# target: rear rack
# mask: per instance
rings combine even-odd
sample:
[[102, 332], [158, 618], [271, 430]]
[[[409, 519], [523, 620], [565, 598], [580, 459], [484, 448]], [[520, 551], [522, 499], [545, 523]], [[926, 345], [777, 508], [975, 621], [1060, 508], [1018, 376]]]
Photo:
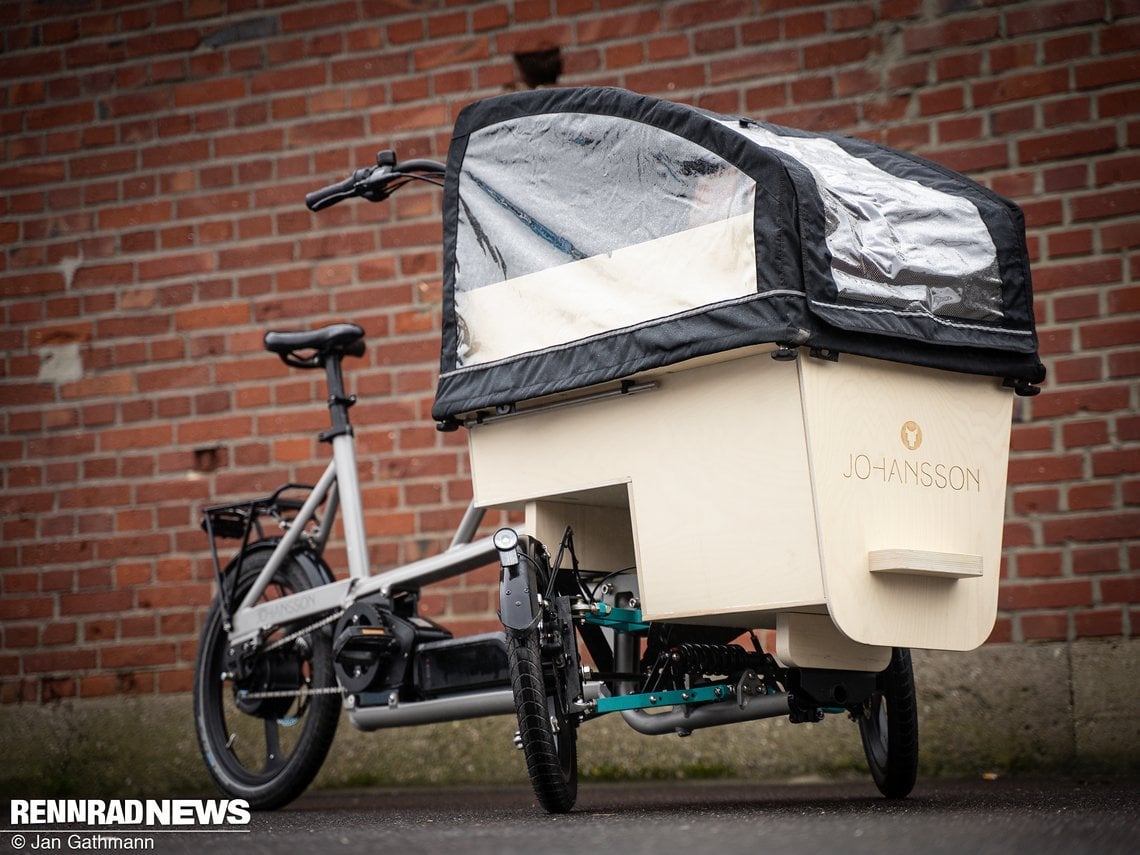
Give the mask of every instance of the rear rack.
[[[304, 500], [282, 496], [287, 492], [294, 490], [310, 493], [315, 489], [313, 485], [287, 482], [269, 495], [237, 503], [212, 506], [203, 509], [201, 527], [209, 537], [214, 572], [223, 604], [224, 618], [228, 632], [231, 608], [218, 553], [218, 538], [241, 540], [230, 588], [236, 589], [245, 552], [251, 541], [251, 535], [256, 531], [256, 541], [268, 539], [262, 520], [270, 516], [280, 528], [288, 528], [304, 504]], [[318, 554], [323, 550], [328, 534], [320, 518], [313, 514], [312, 521], [315, 527], [308, 540]], [[327, 498], [327, 516], [335, 513], [337, 498], [335, 485]]]
[[288, 521], [303, 505], [303, 500], [286, 498], [281, 495], [290, 490], [301, 490], [312, 491], [315, 487], [306, 484], [288, 483], [280, 487], [270, 495], [233, 504], [212, 506], [204, 509], [201, 526], [211, 538], [217, 537], [247, 540], [251, 526], [256, 526], [259, 540], [265, 536], [260, 520], [261, 516], [271, 516], [280, 523]]

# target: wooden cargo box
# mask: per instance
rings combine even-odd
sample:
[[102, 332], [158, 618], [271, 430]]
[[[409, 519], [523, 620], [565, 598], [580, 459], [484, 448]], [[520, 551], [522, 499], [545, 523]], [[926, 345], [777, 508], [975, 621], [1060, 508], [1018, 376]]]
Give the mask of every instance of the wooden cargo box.
[[528, 508], [528, 523], [540, 540], [556, 545], [566, 524], [574, 525], [576, 543], [586, 562], [610, 570], [636, 564], [643, 611], [647, 618], [782, 629], [783, 658], [795, 659], [796, 626], [809, 633], [828, 630], [809, 615], [829, 615], [842, 637], [862, 644], [962, 650], [976, 647], [988, 637], [996, 612], [1012, 395], [998, 380], [851, 356], [833, 362], [801, 356], [793, 362], [777, 362], [761, 348], [741, 356], [688, 363], [636, 378], [645, 391], [532, 410], [468, 426], [475, 500], [485, 507]]

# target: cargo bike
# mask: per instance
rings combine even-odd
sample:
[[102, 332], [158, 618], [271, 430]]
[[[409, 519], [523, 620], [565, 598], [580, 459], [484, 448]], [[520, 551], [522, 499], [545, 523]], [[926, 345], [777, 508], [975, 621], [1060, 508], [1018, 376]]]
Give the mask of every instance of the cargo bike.
[[[567, 812], [576, 802], [578, 728], [614, 713], [643, 735], [673, 734], [775, 716], [808, 723], [839, 713], [855, 720], [874, 781], [886, 797], [905, 797], [914, 785], [918, 761], [917, 705], [909, 649], [969, 650], [986, 640], [996, 615], [1007, 457], [1014, 395], [1034, 395], [1041, 380], [1023, 221], [1017, 206], [941, 166], [864, 141], [796, 131], [611, 89], [583, 88], [509, 94], [468, 105], [457, 120], [446, 166], [381, 153], [376, 164], [308, 197], [314, 211], [357, 195], [377, 202], [409, 180], [443, 180], [444, 290], [440, 375], [433, 415], [439, 429], [467, 431], [474, 499], [449, 549], [434, 557], [376, 574], [368, 566], [341, 360], [364, 353], [363, 331], [350, 324], [266, 335], [267, 348], [298, 368], [323, 368], [328, 376], [334, 459], [315, 488], [290, 485], [269, 497], [206, 509], [204, 524], [211, 536], [241, 538], [238, 557], [224, 570], [214, 554], [220, 592], [203, 633], [194, 691], [199, 742], [217, 784], [263, 808], [279, 806], [303, 791], [323, 761], [343, 703], [354, 726], [364, 730], [513, 712], [533, 789], [546, 811]], [[416, 613], [420, 587], [494, 561], [499, 562], [501, 632], [461, 639]], [[343, 519], [350, 575], [337, 582], [321, 555], [338, 511]], [[483, 510], [513, 510], [524, 523], [476, 540]], [[261, 536], [266, 518], [286, 533]]]

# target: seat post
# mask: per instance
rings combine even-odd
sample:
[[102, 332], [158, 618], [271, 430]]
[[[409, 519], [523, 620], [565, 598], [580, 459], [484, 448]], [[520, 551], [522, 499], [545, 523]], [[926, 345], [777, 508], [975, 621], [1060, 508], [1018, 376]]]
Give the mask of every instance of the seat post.
[[330, 442], [337, 436], [351, 436], [353, 433], [347, 410], [356, 403], [356, 395], [345, 395], [341, 361], [343, 354], [339, 352], [331, 352], [324, 357], [328, 390], [328, 404], [332, 425], [330, 429], [320, 434], [319, 439], [323, 442]]
[[326, 371], [328, 390], [328, 403], [332, 424], [330, 429], [320, 434], [319, 439], [332, 445], [336, 473], [335, 488], [338, 499], [350, 576], [360, 580], [370, 574], [370, 566], [358, 474], [353, 431], [349, 421], [348, 410], [356, 401], [356, 397], [345, 393], [341, 364], [344, 352], [335, 350], [322, 355], [322, 363]]

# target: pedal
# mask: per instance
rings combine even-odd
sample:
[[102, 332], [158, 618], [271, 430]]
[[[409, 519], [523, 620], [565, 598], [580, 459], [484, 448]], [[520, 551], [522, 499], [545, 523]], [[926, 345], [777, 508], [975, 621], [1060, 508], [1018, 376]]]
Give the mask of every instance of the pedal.
[[365, 651], [371, 654], [386, 652], [398, 643], [391, 631], [385, 626], [355, 626], [346, 628], [336, 640], [334, 655], [339, 657], [347, 651]]
[[353, 693], [397, 687], [403, 682], [408, 660], [408, 652], [414, 643], [415, 631], [409, 624], [388, 612], [381, 603], [361, 601], [350, 607], [338, 621], [334, 634], [333, 650], [334, 666], [339, 683], [348, 693]]

